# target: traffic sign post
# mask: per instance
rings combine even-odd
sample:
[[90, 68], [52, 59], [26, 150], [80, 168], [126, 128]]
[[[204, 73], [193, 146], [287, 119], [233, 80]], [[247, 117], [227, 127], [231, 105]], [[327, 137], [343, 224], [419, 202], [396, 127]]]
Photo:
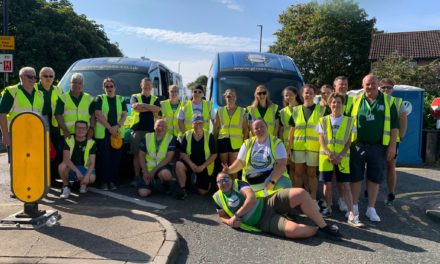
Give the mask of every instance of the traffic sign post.
[[11, 54], [0, 54], [0, 72], [8, 73], [12, 73], [13, 71], [13, 55]]
[[15, 50], [15, 37], [13, 36], [0, 36], [0, 50]]

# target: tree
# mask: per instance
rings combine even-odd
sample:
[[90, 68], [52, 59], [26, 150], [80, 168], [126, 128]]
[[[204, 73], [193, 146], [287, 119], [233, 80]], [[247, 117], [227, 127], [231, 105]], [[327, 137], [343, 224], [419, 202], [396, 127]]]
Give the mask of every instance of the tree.
[[274, 34], [278, 40], [270, 47], [269, 52], [287, 55], [293, 58], [303, 75], [306, 82], [318, 85], [331, 84], [336, 76], [343, 75], [347, 76], [351, 87], [359, 87], [362, 77], [369, 72], [369, 65], [368, 58], [371, 41], [371, 35], [374, 31], [375, 19], [367, 19], [367, 13], [351, 0], [331, 0], [320, 4], [313, 2], [291, 6], [278, 17], [282, 28]]
[[187, 85], [187, 88], [191, 90], [198, 85], [202, 85], [205, 89], [207, 84], [208, 79], [206, 75], [202, 75], [200, 76], [199, 76], [196, 80], [192, 82]]
[[70, 65], [75, 61], [83, 58], [107, 56], [123, 56], [119, 48], [117, 43], [110, 43], [102, 26], [93, 21], [88, 20], [85, 15], [77, 15], [74, 11], [70, 2], [66, 0], [52, 1], [48, 2], [44, 0], [15, 0], [9, 2], [9, 34], [15, 36], [16, 50], [13, 52], [14, 56], [14, 74], [11, 75], [11, 83], [18, 81], [18, 70], [24, 66], [30, 66], [35, 67], [37, 71], [44, 66], [49, 66], [55, 69], [57, 77], [61, 77]]

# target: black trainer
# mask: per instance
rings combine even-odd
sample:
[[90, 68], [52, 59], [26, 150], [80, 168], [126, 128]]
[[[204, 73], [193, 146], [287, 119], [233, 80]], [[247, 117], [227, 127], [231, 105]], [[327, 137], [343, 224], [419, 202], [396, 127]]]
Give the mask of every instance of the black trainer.
[[394, 193], [389, 193], [386, 200], [385, 199], [385, 204], [388, 205], [392, 205], [394, 200], [395, 200], [395, 197]]
[[181, 189], [177, 195], [176, 196], [177, 199], [181, 200], [185, 200], [186, 196], [187, 198], [187, 193], [185, 189]]
[[335, 225], [326, 225], [325, 227], [321, 228], [318, 229], [318, 236], [323, 238], [335, 241], [340, 241], [342, 240], [342, 236], [337, 226]]

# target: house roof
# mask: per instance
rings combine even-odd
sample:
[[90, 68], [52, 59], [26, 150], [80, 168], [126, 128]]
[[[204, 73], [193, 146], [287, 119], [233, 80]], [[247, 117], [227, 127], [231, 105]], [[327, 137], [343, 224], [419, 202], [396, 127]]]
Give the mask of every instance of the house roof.
[[404, 57], [412, 59], [431, 59], [440, 58], [440, 30], [432, 30], [430, 31], [407, 32], [391, 33], [382, 33], [373, 35], [369, 57], [369, 60], [375, 60], [382, 59], [392, 53], [397, 51], [398, 54]]

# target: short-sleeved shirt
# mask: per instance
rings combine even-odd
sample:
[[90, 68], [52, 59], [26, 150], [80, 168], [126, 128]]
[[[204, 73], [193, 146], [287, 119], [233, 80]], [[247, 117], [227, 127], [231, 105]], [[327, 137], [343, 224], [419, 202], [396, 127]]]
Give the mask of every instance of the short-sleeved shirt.
[[[107, 117], [107, 122], [112, 126], [114, 126], [118, 124], [117, 113], [116, 97], [107, 97], [108, 105], [109, 107], [109, 111]], [[97, 96], [94, 103], [95, 107], [95, 111], [97, 110], [102, 111], [102, 98], [101, 96]], [[125, 100], [121, 100], [122, 110], [123, 111], [127, 111], [127, 106], [124, 101]]]
[[[202, 100], [200, 104], [196, 104], [193, 102], [192, 101], [192, 105], [193, 113], [196, 114], [202, 114], [203, 104]], [[183, 111], [183, 108], [181, 108], [178, 114], [178, 120], [183, 120], [185, 119], [185, 115]], [[210, 119], [215, 119], [216, 112], [215, 111], [212, 107], [210, 113]]]
[[[140, 112], [139, 115], [139, 123], [138, 123], [132, 127], [133, 130], [137, 130], [150, 132], [154, 132], [154, 116], [153, 112], [147, 111], [145, 112]], [[138, 102], [138, 100], [137, 96], [133, 95], [130, 100], [130, 104], [139, 103], [150, 104], [151, 96], [152, 95], [149, 96], [141, 95], [142, 102]], [[160, 103], [158, 99], [156, 99], [153, 103], [153, 105], [160, 107]]]
[[[385, 109], [384, 94], [380, 92], [375, 101], [371, 103], [363, 96], [358, 110], [357, 121], [357, 141], [366, 144], [382, 144], [382, 140], [383, 136], [385, 115]], [[399, 119], [397, 114], [397, 110], [394, 104], [390, 106], [390, 129], [399, 129]]]
[[[173, 136], [171, 141], [170, 142], [169, 146], [168, 144], [167, 152], [175, 151], [176, 149], [176, 137]], [[146, 137], [144, 136], [140, 142], [139, 146], [139, 150], [140, 150], [146, 153], [147, 152]], [[156, 140], [156, 149], [157, 151], [163, 139], [159, 141]]]
[[[84, 164], [84, 154], [86, 147], [87, 143], [87, 139], [81, 142], [79, 141], [75, 141], [75, 145], [73, 151], [69, 148], [69, 146], [65, 140], [64, 146], [64, 150], [70, 151], [71, 153], [71, 159], [72, 163], [76, 166], [83, 166]], [[96, 142], [94, 142], [89, 154], [90, 155], [96, 154], [97, 147], [96, 146]], [[76, 135], [72, 135], [73, 137]]]
[[[331, 121], [333, 135], [337, 135], [336, 134], [342, 122], [344, 115], [342, 115], [338, 117], [331, 117], [330, 115], [330, 123]], [[320, 135], [324, 135], [326, 132], [319, 122], [318, 124], [316, 130]], [[352, 133], [355, 133], [357, 130], [356, 126], [353, 126], [352, 131]], [[327, 116], [323, 117], [326, 118], [326, 117]]]
[[[250, 177], [258, 175], [262, 173], [262, 172], [266, 172], [272, 170], [275, 162], [275, 159], [272, 153], [270, 146], [270, 138], [268, 137], [266, 141], [262, 144], [258, 143], [258, 140], [256, 140], [252, 147], [250, 159], [249, 164], [249, 169], [247, 173]], [[283, 159], [287, 158], [287, 153], [283, 144], [281, 143], [276, 146], [276, 153], [277, 159]], [[245, 144], [243, 144], [240, 149], [237, 158], [242, 161], [245, 162], [247, 152], [247, 148]]]
[[[55, 111], [55, 115], [63, 115], [64, 113], [65, 107], [65, 103], [59, 98], [57, 101]], [[84, 94], [82, 91], [79, 96], [80, 97], [77, 97], [73, 96], [71, 90], [69, 93], [72, 100], [75, 105], [77, 106], [79, 105]], [[89, 113], [91, 116], [94, 112], [94, 104], [92, 101], [92, 103], [89, 107]]]
[[[14, 97], [5, 89], [2, 94], [1, 100], [0, 103], [0, 113], [2, 114], [6, 114], [10, 112], [14, 103]], [[31, 94], [25, 91], [22, 85], [18, 85], [18, 89], [21, 89], [26, 97], [31, 103], [33, 102], [36, 90], [34, 88]], [[49, 110], [46, 104], [44, 102], [42, 111], [41, 115], [48, 115]]]
[[[203, 164], [206, 161], [204, 147], [204, 136], [198, 141], [194, 140], [194, 134], [193, 137], [191, 141], [191, 155], [189, 155], [191, 161], [198, 166]], [[211, 154], [216, 154], [217, 150], [214, 138], [212, 134], [210, 134], [209, 139], [209, 147]], [[181, 147], [181, 151], [187, 154], [186, 150], [188, 142], [184, 136], [182, 142]]]
[[[310, 117], [313, 113], [314, 109], [315, 111], [316, 104], [311, 105], [313, 106], [309, 106], [307, 107], [303, 105], [302, 107], [303, 115], [304, 113], [304, 118], [306, 121], [307, 122]], [[288, 122], [291, 123], [291, 126], [295, 127], [295, 121], [292, 115], [291, 121]]]

